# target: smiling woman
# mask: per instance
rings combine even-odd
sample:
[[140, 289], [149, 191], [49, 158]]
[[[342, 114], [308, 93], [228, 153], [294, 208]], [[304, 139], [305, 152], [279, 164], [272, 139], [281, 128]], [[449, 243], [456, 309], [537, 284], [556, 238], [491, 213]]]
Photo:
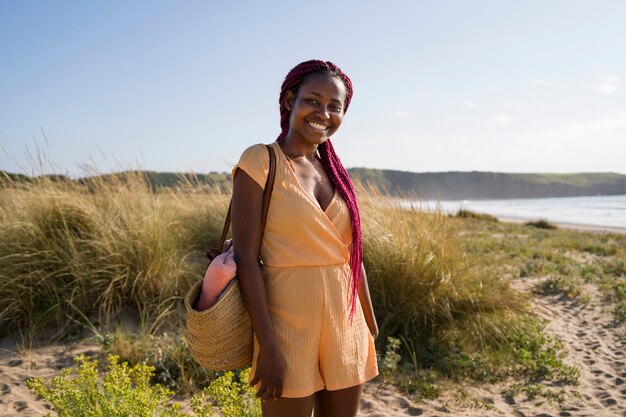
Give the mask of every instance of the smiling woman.
[[[378, 331], [362, 262], [362, 239], [359, 210], [353, 185], [335, 152], [329, 139], [339, 128], [352, 97], [352, 85], [348, 77], [332, 63], [323, 61], [307, 61], [295, 67], [286, 77], [279, 97], [282, 133], [271, 145], [277, 155], [275, 183], [260, 251], [262, 198], [269, 167], [269, 156], [263, 144], [254, 145], [245, 150], [233, 171], [232, 221], [234, 249], [242, 295], [251, 317], [254, 333], [254, 349], [250, 384], [257, 387], [257, 395], [262, 397], [263, 416], [309, 416], [314, 408], [316, 416], [355, 416], [358, 410], [363, 384], [378, 374], [374, 344]], [[262, 266], [257, 261], [260, 253]]]

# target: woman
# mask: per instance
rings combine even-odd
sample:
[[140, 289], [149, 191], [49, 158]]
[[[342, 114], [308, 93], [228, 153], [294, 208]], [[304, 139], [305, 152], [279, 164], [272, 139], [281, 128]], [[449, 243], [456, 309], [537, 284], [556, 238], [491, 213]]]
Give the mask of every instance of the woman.
[[262, 269], [258, 263], [261, 222], [262, 195], [269, 169], [269, 154], [261, 143], [245, 150], [233, 171], [232, 225], [235, 256], [243, 298], [251, 317], [254, 331], [254, 350], [250, 385], [256, 385], [264, 416], [310, 416], [314, 407], [316, 416], [356, 416], [364, 383], [378, 374], [374, 345], [378, 332], [362, 262], [362, 242], [359, 213], [353, 185], [334, 151], [329, 138], [339, 128], [352, 96], [352, 86], [348, 77], [331, 62], [313, 60], [299, 64], [286, 75], [279, 97], [282, 132], [272, 146], [277, 158], [276, 177], [260, 253], [263, 263]]

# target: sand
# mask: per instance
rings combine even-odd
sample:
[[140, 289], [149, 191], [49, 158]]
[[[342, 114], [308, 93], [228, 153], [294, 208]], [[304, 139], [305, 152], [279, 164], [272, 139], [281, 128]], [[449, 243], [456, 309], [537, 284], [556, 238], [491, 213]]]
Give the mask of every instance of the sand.
[[[559, 222], [555, 222], [549, 221], [553, 224], [559, 228], [566, 229], [588, 232], [603, 233], [607, 233], [626, 234], [626, 225], [622, 227], [603, 226], [595, 225]], [[500, 216], [496, 217], [502, 222], [517, 223], [527, 223], [525, 222], [540, 220], [538, 219], [531, 219], [515, 217], [505, 217]]]
[[[581, 369], [580, 385], [563, 387], [568, 399], [562, 404], [548, 402], [541, 398], [529, 399], [523, 394], [514, 399], [501, 395], [502, 386], [490, 384], [479, 385], [475, 383], [457, 384], [444, 390], [442, 397], [417, 403], [397, 389], [384, 383], [380, 377], [366, 385], [359, 415], [371, 417], [396, 416], [471, 416], [475, 417], [508, 416], [522, 417], [529, 416], [626, 416], [626, 339], [623, 328], [614, 327], [608, 305], [604, 303], [597, 289], [589, 285], [586, 290], [592, 300], [586, 308], [562, 297], [533, 295], [532, 302], [539, 317], [549, 322], [545, 332], [555, 337], [560, 337], [568, 354], [565, 362]], [[100, 347], [86, 340], [72, 345], [52, 345], [20, 350], [16, 339], [4, 339], [0, 345], [0, 416], [41, 416], [50, 411], [48, 406], [34, 397], [23, 382], [30, 376], [52, 377], [60, 369], [71, 364], [71, 358], [79, 354], [96, 355]], [[531, 291], [534, 284], [544, 278], [537, 277], [513, 281], [520, 291]]]
[[17, 416], [41, 416], [51, 412], [49, 405], [37, 399], [25, 385], [26, 379], [32, 376], [49, 378], [57, 375], [59, 370], [73, 364], [73, 357], [83, 354], [95, 357], [101, 348], [88, 340], [70, 345], [62, 345], [56, 344], [38, 347], [24, 348], [16, 337], [11, 337], [3, 340], [0, 344], [0, 416], [6, 417]]

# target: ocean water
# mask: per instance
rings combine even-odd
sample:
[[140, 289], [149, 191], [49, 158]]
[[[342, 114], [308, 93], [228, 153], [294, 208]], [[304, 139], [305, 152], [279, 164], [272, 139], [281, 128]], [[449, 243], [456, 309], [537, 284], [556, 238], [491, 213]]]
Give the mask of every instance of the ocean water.
[[454, 213], [460, 209], [466, 209], [474, 212], [490, 214], [499, 217], [511, 217], [531, 220], [544, 219], [557, 223], [570, 223], [575, 224], [626, 228], [626, 195], [618, 195], [616, 196], [601, 196], [553, 198], [486, 200], [440, 201], [416, 202], [419, 207], [425, 205], [431, 209], [439, 205], [446, 213]]

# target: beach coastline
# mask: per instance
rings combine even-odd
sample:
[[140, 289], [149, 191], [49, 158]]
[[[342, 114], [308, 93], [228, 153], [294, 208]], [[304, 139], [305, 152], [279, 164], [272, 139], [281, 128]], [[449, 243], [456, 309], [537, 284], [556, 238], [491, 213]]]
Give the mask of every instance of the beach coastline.
[[[598, 233], [612, 233], [626, 235], [626, 227], [620, 227], [585, 224], [562, 222], [556, 222], [549, 220], [547, 221], [562, 229], [577, 230], [575, 231]], [[508, 216], [495, 216], [500, 222], [522, 224], [543, 219], [537, 218], [534, 219]]]

